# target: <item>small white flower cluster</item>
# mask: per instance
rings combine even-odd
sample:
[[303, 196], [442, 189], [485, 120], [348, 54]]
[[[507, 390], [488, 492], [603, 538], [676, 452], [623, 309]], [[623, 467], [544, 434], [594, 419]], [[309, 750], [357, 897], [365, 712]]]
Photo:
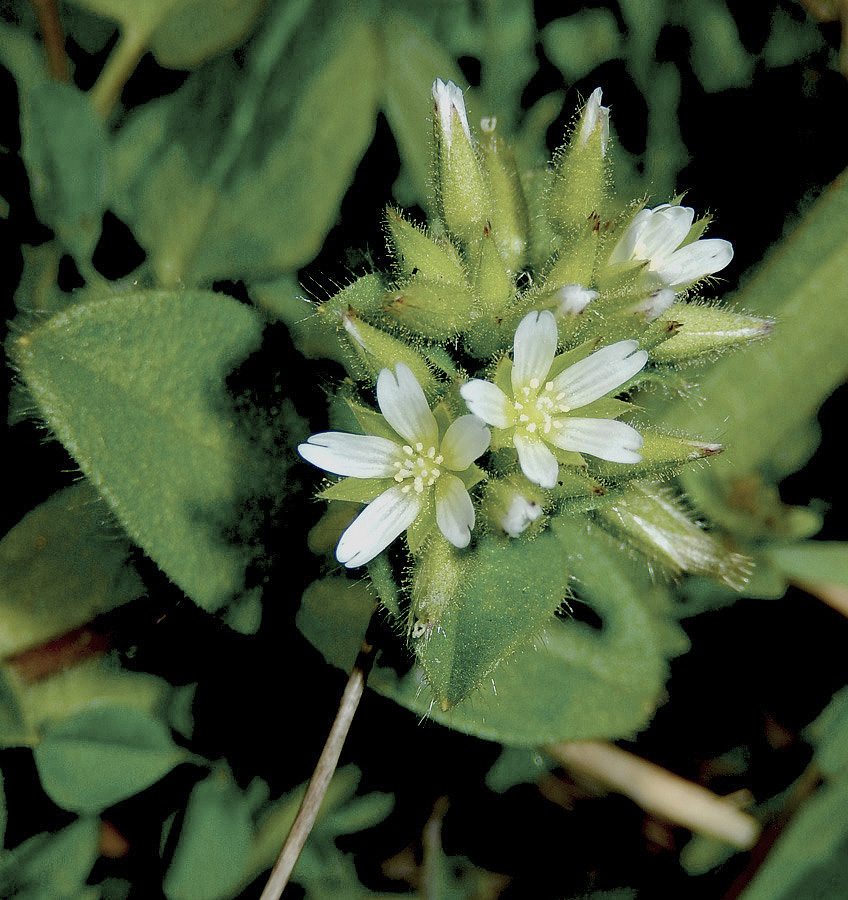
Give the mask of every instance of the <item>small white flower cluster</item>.
[[[385, 479], [385, 490], [372, 500], [342, 535], [336, 550], [337, 559], [349, 568], [368, 563], [414, 523], [430, 501], [435, 504], [436, 525], [447, 540], [458, 548], [468, 546], [476, 515], [468, 490], [460, 477], [490, 446], [490, 427], [503, 430], [517, 452], [519, 464], [526, 478], [544, 488], [555, 487], [560, 466], [551, 448], [578, 452], [621, 463], [638, 463], [642, 438], [633, 427], [617, 420], [577, 417], [570, 414], [625, 384], [644, 367], [648, 355], [632, 341], [623, 341], [598, 350], [549, 379], [557, 347], [557, 324], [552, 312], [531, 312], [521, 321], [515, 334], [511, 397], [491, 382], [474, 378], [459, 389], [470, 413], [455, 419], [442, 436], [422, 388], [409, 368], [402, 363], [380, 372], [377, 382], [377, 402], [383, 417], [398, 439], [329, 431], [313, 435], [297, 449], [304, 459], [335, 475], [364, 479]], [[540, 509], [519, 497], [503, 525], [507, 533], [516, 536], [542, 513]]]
[[[505, 534], [516, 538], [542, 515], [543, 497], [537, 489], [554, 490], [560, 479], [560, 465], [581, 462], [568, 454], [583, 454], [623, 465], [640, 463], [643, 438], [634, 427], [617, 419], [622, 406], [595, 402], [622, 390], [646, 365], [649, 354], [634, 340], [620, 340], [577, 359], [558, 352], [558, 322], [579, 316], [602, 295], [588, 285], [566, 284], [554, 292], [554, 309], [530, 312], [520, 321], [514, 334], [512, 362], [506, 360], [493, 380], [470, 379], [458, 391], [469, 412], [451, 421], [438, 410], [438, 420], [412, 370], [401, 361], [380, 370], [376, 386], [377, 401], [383, 420], [364, 418], [378, 434], [351, 434], [332, 431], [314, 435], [297, 448], [304, 459], [332, 474], [364, 481], [335, 495], [368, 503], [342, 535], [335, 552], [339, 561], [350, 568], [368, 563], [408, 529], [411, 549], [436, 527], [450, 544], [462, 549], [469, 544], [477, 515], [468, 489], [484, 476], [473, 463], [493, 445], [514, 452], [527, 489], [523, 494], [519, 481], [503, 487], [497, 519]], [[718, 239], [701, 239], [692, 208], [669, 204], [639, 210], [622, 230], [604, 264], [635, 272], [636, 288], [645, 295], [630, 308], [649, 322], [671, 308], [678, 292], [725, 267], [734, 256], [731, 243]], [[480, 176], [462, 90], [455, 84], [437, 79], [432, 88], [438, 151], [449, 161], [444, 170], [456, 176], [453, 167]], [[610, 112], [598, 87], [586, 102], [576, 140], [577, 152], [606, 154], [610, 131]], [[479, 226], [476, 193], [457, 175], [451, 214], [462, 234]], [[369, 349], [350, 316], [343, 325], [356, 344]], [[483, 120], [484, 132], [494, 131], [494, 120]]]

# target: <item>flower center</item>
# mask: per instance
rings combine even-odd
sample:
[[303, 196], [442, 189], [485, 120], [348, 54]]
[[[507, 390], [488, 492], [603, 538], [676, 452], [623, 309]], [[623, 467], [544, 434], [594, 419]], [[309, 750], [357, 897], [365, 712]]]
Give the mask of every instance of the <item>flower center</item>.
[[413, 446], [405, 444], [402, 448], [405, 458], [394, 462], [394, 466], [397, 470], [393, 477], [400, 484], [407, 481], [402, 490], [404, 494], [411, 491], [420, 494], [428, 487], [432, 486], [441, 473], [440, 465], [443, 461], [443, 456], [437, 452], [437, 448], [433, 446], [425, 448], [423, 442], [418, 442]]
[[532, 378], [528, 384], [519, 389], [514, 400], [514, 426], [530, 435], [547, 435], [554, 429], [562, 428], [562, 422], [554, 417], [571, 410], [565, 401], [566, 395], [563, 391], [555, 392], [554, 382], [549, 381], [542, 387], [538, 378]]

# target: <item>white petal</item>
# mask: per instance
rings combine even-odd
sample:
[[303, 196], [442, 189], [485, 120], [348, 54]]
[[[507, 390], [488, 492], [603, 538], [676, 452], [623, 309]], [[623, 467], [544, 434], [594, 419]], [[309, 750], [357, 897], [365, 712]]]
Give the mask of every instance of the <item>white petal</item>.
[[583, 110], [579, 142], [581, 147], [585, 147], [599, 123], [602, 129], [601, 136], [601, 148], [602, 156], [605, 154], [609, 136], [609, 107], [601, 106], [602, 90], [599, 86], [591, 94]]
[[438, 77], [432, 85], [432, 94], [440, 121], [442, 135], [449, 147], [453, 139], [454, 125], [453, 116], [455, 111], [459, 119], [460, 125], [470, 141], [471, 137], [463, 95], [461, 88], [452, 81], [444, 82]]
[[511, 375], [513, 391], [517, 392], [534, 378], [541, 382], [545, 380], [555, 356], [558, 339], [556, 319], [551, 311], [545, 310], [540, 312], [531, 312], [522, 319], [516, 330], [514, 340], [514, 362]]
[[703, 239], [689, 244], [673, 253], [663, 266], [657, 269], [656, 275], [672, 288], [681, 288], [701, 278], [719, 271], [727, 266], [733, 258], [733, 248], [729, 241], [719, 239]]
[[627, 262], [633, 259], [640, 259], [645, 257], [636, 256], [636, 247], [642, 245], [642, 234], [648, 228], [653, 216], [653, 210], [647, 209], [641, 209], [630, 222], [613, 250], [609, 259], [610, 263], [618, 263]]
[[525, 531], [530, 524], [542, 515], [542, 507], [538, 502], [528, 500], [522, 494], [516, 491], [513, 496], [508, 508], [499, 519], [499, 523], [505, 533], [511, 537], [517, 537]]
[[558, 303], [556, 317], [560, 319], [581, 314], [590, 302], [597, 299], [600, 295], [598, 291], [589, 289], [579, 284], [566, 284], [555, 293], [554, 298]]
[[516, 432], [513, 439], [519, 458], [519, 463], [523, 472], [528, 479], [544, 488], [552, 488], [556, 485], [559, 471], [559, 464], [551, 451], [541, 439], [530, 437]]
[[422, 504], [421, 495], [411, 491], [404, 492], [403, 487], [399, 485], [390, 488], [365, 507], [342, 535], [336, 549], [336, 558], [348, 568], [358, 567], [367, 563], [387, 547], [414, 522], [420, 512]]
[[475, 514], [472, 502], [467, 490], [459, 478], [451, 475], [442, 475], [436, 485], [436, 522], [444, 537], [456, 547], [463, 548], [468, 545], [475, 520]]
[[334, 474], [362, 478], [376, 478], [393, 476], [396, 471], [394, 462], [403, 458], [400, 447], [390, 440], [378, 436], [350, 434], [341, 432], [323, 432], [309, 437], [307, 442], [298, 445], [298, 451], [303, 458], [314, 465]]
[[657, 268], [660, 263], [671, 255], [687, 237], [694, 219], [694, 210], [690, 207], [663, 205], [652, 210], [652, 216], [641, 236], [642, 250], [637, 247], [637, 258], [649, 259], [653, 262], [651, 268]]
[[675, 291], [668, 287], [664, 287], [654, 291], [637, 303], [627, 308], [633, 315], [642, 315], [647, 323], [653, 321], [673, 306], [676, 296]]
[[443, 456], [444, 464], [448, 469], [461, 472], [468, 468], [473, 462], [485, 452], [489, 445], [491, 438], [491, 433], [482, 420], [475, 415], [464, 415], [455, 420], [448, 428], [443, 438], [439, 452]]
[[615, 420], [572, 417], [561, 419], [563, 427], [552, 432], [551, 437], [560, 449], [592, 455], [608, 461], [620, 463], [636, 463], [641, 461], [641, 455], [637, 451], [643, 446], [643, 440], [638, 431], [628, 424]]
[[512, 404], [500, 388], [490, 382], [479, 379], [474, 379], [460, 386], [459, 391], [470, 412], [489, 424], [499, 428], [505, 428], [512, 424]]
[[561, 392], [565, 393], [564, 403], [571, 409], [579, 408], [605, 395], [617, 387], [625, 383], [643, 368], [648, 358], [646, 351], [637, 349], [638, 345], [634, 339], [618, 342], [598, 350], [566, 369], [555, 378], [553, 391], [555, 395]]
[[422, 442], [426, 448], [436, 445], [438, 440], [438, 429], [436, 421], [430, 409], [423, 390], [411, 370], [403, 363], [397, 362], [394, 374], [390, 369], [384, 368], [379, 372], [376, 389], [378, 404], [383, 415], [391, 427], [411, 444]]

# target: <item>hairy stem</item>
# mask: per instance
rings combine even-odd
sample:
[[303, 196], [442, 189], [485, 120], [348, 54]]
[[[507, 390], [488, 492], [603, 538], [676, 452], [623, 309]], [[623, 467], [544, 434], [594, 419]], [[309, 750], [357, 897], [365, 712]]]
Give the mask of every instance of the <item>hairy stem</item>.
[[705, 834], [744, 850], [750, 849], [758, 839], [760, 827], [756, 820], [726, 799], [657, 765], [606, 742], [596, 741], [572, 741], [548, 745], [544, 750], [574, 772], [597, 781], [608, 788], [629, 797], [646, 811], [658, 817], [686, 827], [697, 833]]
[[375, 609], [341, 699], [336, 716], [294, 822], [259, 900], [278, 900], [286, 886], [302, 849], [313, 826], [335, 769], [351, 723], [362, 695], [367, 678], [373, 664], [376, 647], [375, 635], [379, 612]]

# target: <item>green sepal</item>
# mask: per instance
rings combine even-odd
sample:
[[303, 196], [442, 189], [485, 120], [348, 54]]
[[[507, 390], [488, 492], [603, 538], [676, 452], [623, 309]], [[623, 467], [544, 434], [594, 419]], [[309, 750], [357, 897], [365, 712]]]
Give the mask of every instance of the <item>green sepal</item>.
[[613, 504], [604, 506], [597, 511], [598, 520], [610, 531], [632, 547], [641, 551], [653, 563], [657, 563], [675, 576], [683, 572], [711, 577], [737, 590], [744, 586], [753, 561], [723, 544], [718, 537], [704, 531], [674, 493], [655, 485], [642, 485], [634, 487]]
[[478, 263], [474, 283], [474, 294], [480, 305], [484, 316], [488, 318], [500, 316], [514, 299], [515, 287], [510, 271], [497, 247], [492, 232], [486, 228], [476, 247]]
[[438, 390], [438, 383], [427, 362], [418, 350], [400, 338], [370, 324], [349, 311], [341, 315], [340, 339], [347, 344], [349, 352], [349, 370], [355, 378], [376, 383], [380, 371], [385, 368], [392, 370], [399, 361], [405, 363], [415, 376], [428, 398], [432, 398]]
[[592, 283], [599, 238], [598, 232], [593, 226], [593, 222], [587, 222], [582, 227], [573, 229], [560, 240], [558, 252], [552, 256], [543, 272], [540, 302], [533, 303], [536, 308], [556, 306], [558, 302], [555, 297], [556, 292], [565, 285], [576, 284], [587, 286]]
[[439, 532], [434, 535], [417, 561], [413, 570], [410, 592], [411, 598], [406, 629], [413, 646], [419, 641], [428, 641], [434, 629], [441, 627], [442, 618], [458, 594], [463, 571], [462, 552], [448, 542]]
[[406, 531], [406, 538], [408, 547], [411, 554], [416, 555], [426, 546], [430, 537], [438, 531], [435, 512], [435, 506], [433, 496], [433, 491], [426, 491], [423, 507], [416, 518]]
[[596, 127], [586, 141], [585, 146], [581, 146], [579, 126], [574, 132], [568, 146], [559, 151], [554, 161], [555, 175], [547, 197], [547, 218], [553, 228], [561, 234], [567, 234], [584, 229], [589, 221], [599, 216], [607, 193], [608, 165], [602, 147], [602, 127]]
[[487, 174], [493, 212], [490, 222], [494, 239], [509, 274], [517, 273], [525, 263], [530, 231], [528, 207], [512, 150], [504, 140], [497, 135], [494, 120], [487, 120], [488, 126], [481, 141], [482, 161]]
[[491, 208], [489, 194], [475, 148], [460, 125], [458, 117], [454, 112], [455, 120], [451, 144], [442, 138], [439, 117], [434, 117], [437, 135], [436, 144], [436, 181], [441, 214], [448, 232], [466, 243], [474, 243], [481, 237]]
[[318, 306], [319, 314], [328, 318], [331, 316], [337, 319], [350, 310], [360, 314], [372, 313], [380, 310], [384, 302], [386, 287], [381, 277], [375, 273], [368, 273], [358, 278]]
[[466, 277], [461, 259], [456, 249], [448, 239], [436, 240], [422, 229], [405, 219], [399, 211], [389, 206], [386, 211], [385, 220], [388, 233], [400, 273], [407, 277], [420, 275], [425, 281], [462, 288], [466, 287]]
[[456, 475], [463, 483], [466, 489], [470, 491], [475, 486], [488, 478], [486, 471], [472, 463], [469, 467], [461, 472], [451, 473]]
[[403, 440], [390, 426], [382, 414], [349, 400], [345, 400], [347, 405], [361, 429], [363, 434], [381, 437], [396, 442]]
[[336, 500], [366, 504], [370, 502], [394, 484], [393, 479], [383, 478], [364, 478], [348, 477], [320, 491], [317, 496], [327, 501]]
[[644, 441], [643, 445], [639, 451], [642, 457], [640, 462], [631, 464], [615, 463], [591, 457], [590, 468], [593, 475], [610, 481], [645, 479], [656, 480], [670, 477], [678, 472], [686, 465], [715, 456], [724, 449], [721, 444], [700, 442], [661, 432], [639, 429]]
[[466, 286], [432, 282], [418, 276], [396, 286], [385, 298], [385, 312], [410, 330], [429, 340], [449, 340], [457, 335], [470, 315], [474, 305], [474, 298]]
[[771, 331], [773, 324], [771, 320], [746, 315], [712, 305], [677, 302], [652, 325], [649, 333], [664, 335], [665, 339], [652, 348], [651, 359], [658, 364], [678, 364], [709, 354], [719, 353], [764, 337]]

